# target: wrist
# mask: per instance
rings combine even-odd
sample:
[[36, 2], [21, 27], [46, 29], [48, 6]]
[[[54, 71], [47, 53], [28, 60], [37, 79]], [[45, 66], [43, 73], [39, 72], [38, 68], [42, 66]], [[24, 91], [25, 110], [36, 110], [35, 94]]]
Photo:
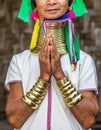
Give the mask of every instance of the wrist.
[[40, 75], [39, 79], [41, 79], [46, 82], [49, 82], [50, 78], [50, 75], [44, 74], [42, 75]]
[[56, 80], [58, 81], [64, 78], [65, 76], [66, 75], [62, 72], [56, 72], [58, 73], [54, 74]]

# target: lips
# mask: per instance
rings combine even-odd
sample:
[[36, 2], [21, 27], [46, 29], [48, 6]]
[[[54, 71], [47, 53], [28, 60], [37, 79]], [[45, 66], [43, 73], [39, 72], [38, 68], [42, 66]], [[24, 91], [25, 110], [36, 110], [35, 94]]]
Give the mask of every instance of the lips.
[[53, 13], [59, 10], [60, 9], [49, 9], [45, 11], [50, 12], [52, 13], [53, 11]]

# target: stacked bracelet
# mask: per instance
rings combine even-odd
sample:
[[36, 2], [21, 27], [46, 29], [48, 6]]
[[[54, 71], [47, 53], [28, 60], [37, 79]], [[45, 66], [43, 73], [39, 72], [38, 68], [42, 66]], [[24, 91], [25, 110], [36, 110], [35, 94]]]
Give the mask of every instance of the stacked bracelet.
[[65, 101], [69, 108], [70, 107], [71, 108], [72, 107], [79, 103], [82, 99], [83, 98], [81, 94], [76, 90], [68, 79], [69, 78], [65, 77], [64, 78], [57, 82], [57, 84], [59, 87], [63, 95]]
[[25, 96], [23, 96], [22, 100], [29, 106], [33, 109], [37, 109], [41, 103], [45, 95], [49, 85], [50, 84], [40, 79], [38, 79], [38, 81], [36, 83], [29, 92], [27, 92]]

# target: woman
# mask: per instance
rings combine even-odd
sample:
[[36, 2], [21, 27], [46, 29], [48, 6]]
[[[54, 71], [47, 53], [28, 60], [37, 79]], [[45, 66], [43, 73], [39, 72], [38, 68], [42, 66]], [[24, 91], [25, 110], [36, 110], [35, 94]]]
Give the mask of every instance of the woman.
[[[9, 87], [9, 95], [7, 104], [6, 109], [7, 116], [10, 123], [16, 130], [62, 130], [81, 130], [90, 129], [96, 121], [96, 117], [98, 113], [99, 109], [97, 100], [96, 96], [97, 88], [97, 79], [95, 66], [93, 60], [90, 56], [79, 49], [79, 45], [73, 29], [72, 19], [77, 15], [79, 16], [86, 12], [84, 4], [82, 0], [76, 0], [72, 1], [64, 0], [32, 0], [32, 6], [35, 11], [31, 13], [30, 17], [35, 19], [36, 21], [33, 34], [31, 43], [30, 50], [26, 50], [20, 54], [14, 55], [11, 61], [7, 74], [6, 83], [6, 87]], [[30, 6], [31, 2], [27, 0], [23, 0], [19, 16], [21, 18], [25, 21], [29, 21], [29, 14], [32, 10]], [[28, 13], [28, 6], [30, 11]], [[74, 10], [75, 14], [71, 10]]]

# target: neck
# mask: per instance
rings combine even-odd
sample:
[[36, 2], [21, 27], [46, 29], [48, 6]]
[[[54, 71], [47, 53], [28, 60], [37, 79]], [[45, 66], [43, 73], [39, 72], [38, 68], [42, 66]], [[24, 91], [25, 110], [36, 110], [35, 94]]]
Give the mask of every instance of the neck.
[[[52, 34], [54, 42], [55, 45], [57, 49], [60, 54], [64, 54], [67, 53], [65, 39], [65, 34], [64, 30], [66, 22], [44, 22], [46, 23], [47, 31], [48, 33]], [[39, 35], [36, 48], [34, 48], [33, 53], [39, 54], [44, 43], [44, 41], [45, 31], [43, 25], [41, 25], [40, 28]]]

